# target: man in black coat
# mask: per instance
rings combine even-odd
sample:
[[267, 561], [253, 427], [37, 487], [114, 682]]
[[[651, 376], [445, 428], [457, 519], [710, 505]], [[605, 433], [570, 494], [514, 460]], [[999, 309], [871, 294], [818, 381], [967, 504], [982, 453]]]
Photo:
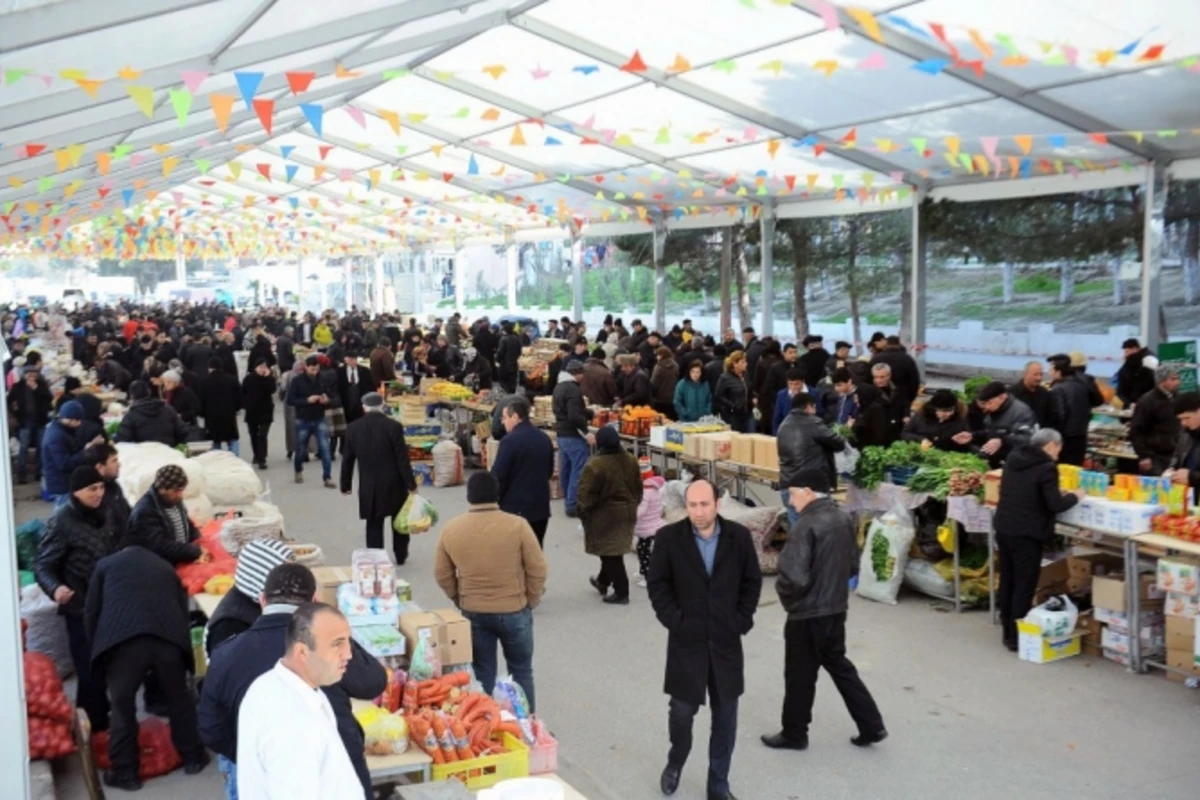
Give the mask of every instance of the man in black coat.
[[199, 537], [199, 532], [190, 519], [182, 498], [188, 483], [188, 477], [181, 467], [172, 464], [160, 467], [151, 486], [133, 508], [129, 522], [129, 534], [172, 565], [194, 562], [201, 558], [202, 550], [195, 542]]
[[[284, 652], [287, 627], [297, 607], [313, 601], [317, 590], [316, 580], [308, 568], [297, 563], [274, 567], [268, 575], [259, 600], [263, 612], [250, 628], [214, 651], [201, 694], [198, 712], [200, 737], [206, 746], [218, 755], [223, 774], [236, 786], [238, 713], [245, 694], [257, 678], [271, 670]], [[340, 682], [322, 688], [335, 714], [338, 731], [368, 799], [372, 798], [370, 775], [364, 758], [365, 738], [361, 727], [352, 714], [351, 698], [369, 700], [379, 696], [387, 686], [387, 672], [381, 663], [351, 638], [351, 656]]]
[[[346, 423], [350, 424], [363, 416], [362, 400], [369, 393], [374, 392], [379, 388], [374, 385], [370, 369], [359, 363], [359, 353], [356, 349], [346, 352], [343, 366], [337, 368], [338, 384], [338, 391], [341, 397]], [[343, 442], [343, 455], [346, 449]]]
[[[522, 344], [520, 339], [514, 332], [514, 328], [512, 322], [505, 322], [503, 328], [503, 334], [495, 351], [495, 359], [497, 366], [496, 377], [507, 393], [515, 393], [519, 376], [519, 367], [518, 363], [522, 350]], [[477, 341], [476, 347], [480, 352], [484, 352]]]
[[1053, 398], [1049, 390], [1043, 386], [1044, 372], [1041, 363], [1037, 361], [1032, 361], [1027, 363], [1022, 379], [1009, 387], [1009, 394], [1029, 407], [1034, 413], [1039, 427], [1052, 427], [1054, 402]]
[[703, 374], [704, 379], [707, 380], [710, 386], [710, 390], [715, 396], [716, 388], [721, 376], [725, 370], [724, 360], [727, 354], [725, 346], [721, 345], [716, 345], [713, 349], [713, 357], [709, 362], [704, 365]]
[[295, 342], [292, 336], [294, 331], [290, 326], [285, 328], [282, 335], [277, 338], [275, 343], [278, 366], [281, 374], [286, 374], [294, 368], [296, 359], [294, 351]]
[[620, 391], [619, 403], [623, 406], [634, 407], [651, 405], [651, 389], [648, 375], [640, 366], [639, 357], [633, 354], [618, 356], [621, 375], [619, 391]]
[[527, 398], [519, 396], [507, 399], [501, 411], [501, 421], [506, 433], [500, 441], [495, 460], [490, 469], [499, 484], [499, 504], [502, 511], [522, 517], [529, 523], [539, 541], [543, 540], [550, 516], [550, 500], [549, 481], [553, 473], [555, 458], [553, 445], [548, 436], [529, 422], [531, 407]]
[[236, 455], [240, 455], [239, 434], [237, 415], [242, 408], [241, 388], [236, 377], [225, 370], [219, 358], [212, 358], [209, 363], [208, 373], [201, 383], [199, 394], [206, 428], [215, 448], [219, 449], [222, 443], [226, 444], [229, 450]]
[[759, 358], [765, 350], [766, 342], [758, 337], [752, 327], [747, 326], [743, 329], [742, 336], [745, 345], [745, 349], [747, 364], [747, 374], [753, 379]]
[[1174, 410], [1182, 427], [1171, 464], [1170, 478], [1174, 484], [1191, 488], [1193, 492], [1193, 504], [1200, 502], [1200, 393], [1194, 391], [1179, 395], [1175, 400]]
[[1048, 359], [1052, 381], [1051, 393], [1054, 401], [1052, 427], [1063, 436], [1063, 449], [1059, 460], [1063, 463], [1079, 466], [1083, 463], [1087, 446], [1087, 434], [1091, 417], [1091, 404], [1088, 385], [1082, 380], [1076, 377], [1070, 365], [1069, 355], [1056, 355]]
[[[237, 377], [237, 369], [236, 360], [234, 354], [234, 334], [225, 332], [218, 335], [217, 343], [214, 346], [215, 355], [219, 359], [222, 370], [227, 374], [235, 378]], [[211, 360], [208, 365], [211, 367]]]
[[120, 473], [119, 453], [115, 447], [105, 443], [90, 445], [84, 452], [86, 463], [94, 467], [104, 481], [104, 495], [101, 508], [108, 522], [113, 544], [127, 533], [131, 509], [118, 480]]
[[185, 384], [180, 373], [168, 369], [162, 376], [162, 396], [165, 403], [174, 409], [184, 423], [190, 426], [197, 426], [199, 417], [202, 411], [202, 403], [198, 394]]
[[919, 391], [921, 380], [920, 371], [915, 361], [905, 350], [898, 336], [889, 336], [883, 349], [871, 359], [871, 366], [882, 363], [888, 365], [891, 370], [891, 380], [895, 387], [899, 403], [906, 409], [910, 408]]
[[1137, 400], [1155, 387], [1154, 370], [1145, 365], [1144, 360], [1153, 355], [1147, 348], [1143, 348], [1135, 337], [1125, 340], [1122, 346], [1124, 360], [1116, 376], [1116, 393], [1127, 409], [1135, 404]]
[[[399, 513], [410, 493], [417, 491], [402, 424], [383, 415], [383, 396], [375, 392], [369, 392], [361, 399], [362, 416], [347, 427], [340, 476], [340, 488], [343, 495], [351, 494], [355, 462], [360, 460], [364, 468], [359, 470], [359, 517], [366, 521], [366, 547], [376, 549], [383, 549], [383, 530], [385, 523]], [[409, 536], [393, 532], [393, 549], [397, 564], [403, 565], [408, 560]]]
[[245, 421], [252, 447], [253, 463], [260, 469], [267, 469], [268, 435], [273, 420], [274, 396], [277, 386], [277, 382], [265, 359], [260, 358], [243, 379], [241, 387]]
[[801, 341], [805, 351], [798, 359], [799, 364], [805, 372], [805, 385], [811, 389], [819, 385], [827, 376], [827, 367], [830, 361], [831, 355], [823, 346], [823, 337], [816, 335], [808, 335]]
[[38, 367], [29, 367], [25, 371], [20, 381], [14, 383], [8, 397], [8, 410], [13, 415], [20, 446], [17, 459], [17, 483], [26, 483], [27, 473], [28, 451], [30, 447], [40, 454], [42, 436], [49, 421], [53, 400], [48, 384], [42, 376]]
[[211, 345], [211, 337], [205, 336], [198, 341], [189, 345], [181, 355], [181, 359], [187, 369], [201, 375], [206, 374], [210, 360], [216, 356], [216, 352]]
[[115, 437], [116, 441], [126, 443], [158, 442], [170, 447], [187, 442], [189, 433], [188, 428], [176, 411], [159, 398], [151, 396], [149, 387], [144, 381], [135, 381], [130, 387], [130, 406], [118, 427]]
[[692, 722], [707, 695], [712, 711], [707, 792], [709, 800], [733, 800], [728, 779], [736, 737], [738, 699], [744, 691], [744, 662], [741, 638], [751, 630], [762, 587], [762, 575], [750, 533], [744, 526], [718, 516], [716, 491], [712, 484], [700, 479], [687, 487], [685, 497], [689, 519], [658, 529], [647, 580], [649, 594], [657, 619], [669, 631], [664, 692], [670, 696], [669, 715], [670, 753], [659, 783], [663, 794], [674, 794], [692, 745]]
[[999, 602], [1004, 645], [1014, 652], [1018, 646], [1016, 622], [1024, 618], [1030, 610], [1039, 578], [1043, 549], [1054, 537], [1057, 515], [1072, 508], [1084, 494], [1082, 490], [1068, 492], [1060, 490], [1057, 463], [1063, 450], [1063, 436], [1053, 429], [1042, 429], [1035, 433], [1029, 443], [1017, 449], [1007, 457], [994, 523], [1000, 559], [1000, 577]]
[[188, 597], [172, 565], [128, 535], [118, 546], [117, 552], [100, 560], [94, 571], [86, 600], [85, 616], [94, 669], [105, 676], [112, 704], [109, 753], [112, 767], [104, 776], [104, 784], [129, 791], [140, 790], [138, 732], [136, 697], [149, 672], [156, 674], [170, 723], [172, 742], [184, 760], [186, 773], [191, 776], [203, 770], [210, 760], [198, 735], [195, 704], [187, 684], [187, 673], [194, 668]]
[[1155, 387], [1137, 399], [1129, 428], [1129, 439], [1139, 459], [1138, 467], [1141, 474], [1159, 476], [1168, 468], [1174, 455], [1180, 432], [1180, 423], [1174, 409], [1174, 399], [1181, 383], [1177, 367], [1163, 364], [1155, 372]]
[[888, 737], [879, 709], [846, 654], [845, 625], [848, 608], [848, 581], [859, 571], [855, 524], [829, 495], [831, 485], [823, 469], [795, 472], [787, 482], [788, 506], [795, 515], [779, 564], [780, 573], [775, 587], [788, 617], [785, 629], [785, 691], [781, 733], [761, 737], [764, 744], [773, 749], [806, 750], [819, 670], [823, 667], [833, 681], [860, 733], [850, 740], [857, 746], [870, 746]]

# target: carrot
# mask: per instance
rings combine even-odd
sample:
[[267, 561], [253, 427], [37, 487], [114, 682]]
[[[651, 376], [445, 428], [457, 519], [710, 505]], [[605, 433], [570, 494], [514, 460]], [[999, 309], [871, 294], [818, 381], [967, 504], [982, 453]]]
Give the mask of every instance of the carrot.
[[430, 725], [423, 718], [413, 715], [409, 721], [411, 737], [416, 744], [432, 758], [434, 764], [444, 764], [445, 760], [440, 744], [437, 740]]
[[453, 672], [443, 676], [443, 681], [447, 682], [450, 687], [463, 687], [469, 685], [470, 681], [470, 675], [466, 672]]
[[457, 753], [459, 760], [469, 760], [473, 758], [474, 754], [470, 747], [466, 729], [461, 722], [457, 720], [451, 723], [451, 734], [455, 742]]
[[523, 737], [523, 733], [519, 725], [514, 722], [502, 722], [494, 727], [494, 733], [508, 733], [519, 739]]
[[432, 730], [434, 735], [441, 745], [441, 749], [444, 759], [448, 763], [458, 762], [457, 748], [443, 715], [434, 715], [432, 722]]
[[467, 694], [461, 703], [455, 715], [456, 719], [462, 721], [471, 710], [480, 702], [483, 697], [481, 694]]

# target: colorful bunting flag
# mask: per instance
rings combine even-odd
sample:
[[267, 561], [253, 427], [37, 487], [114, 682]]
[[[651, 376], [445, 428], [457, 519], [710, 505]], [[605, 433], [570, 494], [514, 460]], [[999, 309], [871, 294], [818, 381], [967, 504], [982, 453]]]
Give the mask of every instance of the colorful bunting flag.
[[264, 73], [260, 72], [235, 72], [234, 75], [247, 111], [253, 109], [253, 99], [264, 77]]
[[126, 90], [137, 106], [147, 118], [153, 119], [154, 113], [154, 91], [152, 87], [138, 86], [127, 86]]
[[74, 82], [93, 99], [97, 98], [99, 89], [104, 81], [84, 78], [79, 78]]
[[233, 105], [236, 98], [232, 95], [215, 93], [209, 95], [209, 102], [219, 129], [222, 134], [226, 133]]
[[193, 95], [190, 89], [169, 89], [169, 98], [176, 115], [179, 127], [183, 127], [189, 115], [193, 100]]
[[353, 121], [360, 127], [366, 129], [366, 122], [365, 113], [362, 109], [348, 105], [343, 108]]
[[397, 136], [401, 135], [401, 121], [399, 113], [385, 109], [380, 109], [375, 112], [386, 121]]
[[298, 105], [311, 128], [318, 138], [323, 138], [323, 108], [316, 104], [305, 103]]
[[864, 33], [869, 37], [882, 45], [884, 40], [879, 24], [872, 13], [868, 10], [862, 8], [850, 7], [845, 9], [846, 13], [852, 17], [862, 28]]
[[631, 72], [646, 72], [648, 67], [642, 57], [639, 50], [635, 50], [630, 59], [618, 68], [622, 71]]
[[668, 74], [676, 74], [690, 71], [692, 68], [690, 61], [684, 57], [681, 53], [677, 53], [673, 62], [666, 70]]

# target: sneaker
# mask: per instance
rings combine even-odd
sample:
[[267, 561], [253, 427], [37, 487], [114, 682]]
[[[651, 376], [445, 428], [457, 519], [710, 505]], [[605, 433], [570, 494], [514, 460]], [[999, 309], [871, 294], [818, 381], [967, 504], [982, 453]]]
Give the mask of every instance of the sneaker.
[[869, 733], [861, 733], [857, 736], [851, 738], [851, 743], [858, 747], [867, 747], [884, 741], [889, 736], [885, 728], [878, 731]]
[[337, 489], [337, 484], [331, 479], [325, 479], [323, 482], [323, 486], [326, 488]]
[[304, 483], [303, 472], [295, 472], [295, 483], [300, 484]]
[[637, 582], [637, 586], [641, 588], [647, 588], [648, 584], [645, 577], [640, 577]]

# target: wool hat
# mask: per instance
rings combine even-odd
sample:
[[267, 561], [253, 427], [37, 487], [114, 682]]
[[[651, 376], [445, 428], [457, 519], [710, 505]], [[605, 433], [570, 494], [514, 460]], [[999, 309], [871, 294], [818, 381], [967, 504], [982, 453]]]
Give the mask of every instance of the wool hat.
[[798, 472], [792, 476], [788, 482], [788, 488], [807, 488], [817, 493], [827, 494], [830, 490], [830, 480], [824, 471], [816, 469], [805, 469]]
[[566, 365], [565, 370], [568, 373], [574, 375], [584, 373], [584, 367], [583, 363], [577, 360], [572, 360]]
[[292, 549], [279, 539], [254, 539], [242, 548], [237, 557], [237, 565], [234, 577], [234, 586], [244, 595], [256, 601], [264, 590], [269, 574], [278, 565], [295, 561], [295, 555]]
[[377, 392], [369, 392], [362, 397], [361, 401], [363, 406], [367, 408], [380, 408], [384, 403], [384, 399], [382, 395]]
[[76, 468], [70, 475], [69, 484], [69, 488], [72, 493], [83, 489], [98, 483], [104, 484], [104, 479], [99, 473], [93, 465], [85, 465]]
[[639, 470], [642, 478], [645, 479], [653, 476], [653, 469], [650, 458], [647, 456], [643, 456], [638, 459]]
[[940, 410], [953, 410], [957, 405], [958, 399], [954, 392], [948, 389], [938, 389], [932, 396], [929, 401], [932, 408]]
[[487, 471], [481, 471], [473, 474], [467, 481], [467, 498], [469, 504], [484, 504], [497, 503], [499, 499], [499, 492], [498, 483], [494, 475]]
[[620, 448], [620, 439], [618, 431], [614, 427], [606, 425], [600, 428], [595, 435], [597, 448], [606, 451], [616, 450]]
[[188, 477], [186, 473], [180, 466], [172, 464], [161, 466], [156, 472], [153, 484], [153, 488], [160, 490], [185, 489], [188, 485]]
[[1080, 351], [1071, 351], [1069, 354], [1070, 366], [1074, 368], [1086, 367], [1088, 362], [1087, 357]]
[[84, 409], [78, 401], [72, 400], [63, 404], [58, 413], [59, 419], [68, 420], [77, 420], [82, 421], [84, 418]]

